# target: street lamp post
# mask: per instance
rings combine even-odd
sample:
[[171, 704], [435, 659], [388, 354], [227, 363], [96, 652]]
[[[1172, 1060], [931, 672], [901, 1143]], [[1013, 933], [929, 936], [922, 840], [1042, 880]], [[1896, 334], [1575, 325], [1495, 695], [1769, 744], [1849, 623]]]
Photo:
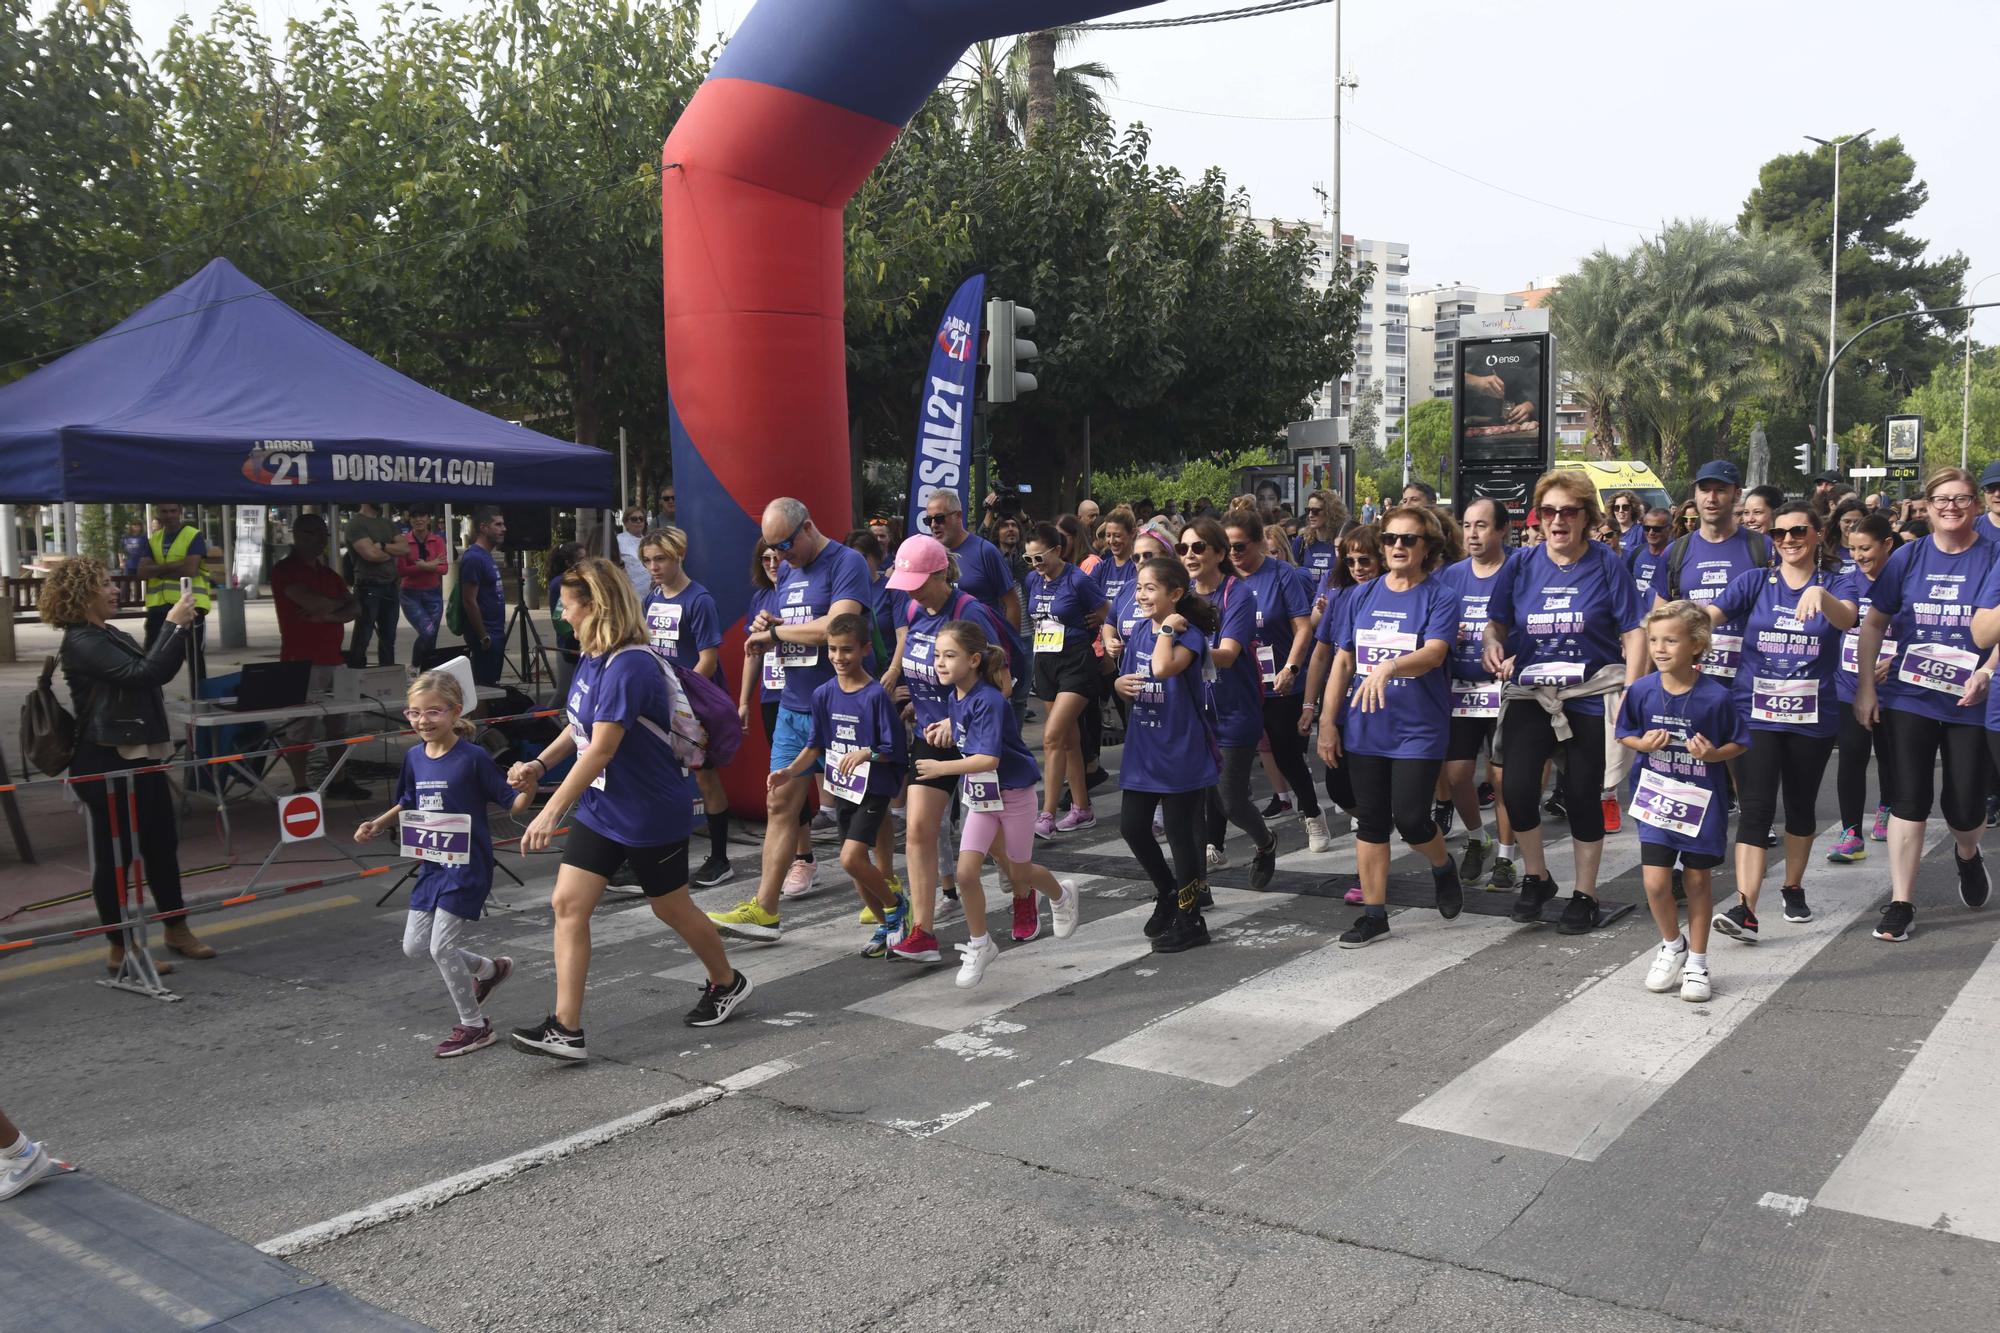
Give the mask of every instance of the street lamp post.
[[[1839, 206], [1840, 156], [1843, 147], [1873, 132], [1871, 128], [1839, 140], [1829, 140], [1810, 135], [1803, 136], [1816, 143], [1832, 148], [1834, 157], [1831, 240], [1830, 244], [1829, 357], [1837, 341], [1837, 292], [1838, 258], [1840, 243]], [[1833, 387], [1829, 381], [1827, 388], [1827, 411], [1823, 467], [1833, 469], [1838, 467], [1838, 446], [1835, 439]]]
[[[1964, 338], [1961, 431], [1961, 470], [1969, 467], [1970, 381], [1972, 319], [1968, 317]], [[1977, 280], [1967, 292], [1965, 299], [1970, 302], [1984, 282], [2000, 275], [2000, 269]]]

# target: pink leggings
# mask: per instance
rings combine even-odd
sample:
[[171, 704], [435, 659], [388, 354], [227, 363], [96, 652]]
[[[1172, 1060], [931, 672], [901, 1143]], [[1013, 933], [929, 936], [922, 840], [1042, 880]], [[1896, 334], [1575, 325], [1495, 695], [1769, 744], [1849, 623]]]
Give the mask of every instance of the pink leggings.
[[1004, 835], [1004, 851], [1009, 860], [1024, 865], [1032, 860], [1037, 805], [1033, 788], [1005, 789], [1002, 794], [1003, 810], [996, 812], [966, 810], [959, 847], [961, 855], [966, 852], [989, 853], [996, 838]]

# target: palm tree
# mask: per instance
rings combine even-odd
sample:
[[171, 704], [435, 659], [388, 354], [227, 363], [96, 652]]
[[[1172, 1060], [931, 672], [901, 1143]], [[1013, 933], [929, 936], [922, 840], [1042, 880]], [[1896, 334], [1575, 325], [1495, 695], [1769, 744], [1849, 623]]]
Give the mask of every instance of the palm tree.
[[1548, 299], [1552, 329], [1558, 341], [1560, 366], [1586, 416], [1591, 445], [1602, 458], [1614, 458], [1620, 432], [1629, 413], [1624, 358], [1628, 352], [1622, 337], [1626, 311], [1633, 299], [1633, 275], [1630, 260], [1601, 249], [1586, 259], [1575, 273], [1566, 276]]
[[[1089, 119], [1103, 120], [1107, 116], [1098, 86], [1114, 87], [1116, 77], [1099, 61], [1059, 67], [1054, 62], [1062, 49], [1073, 44], [1081, 34], [1077, 28], [1058, 28], [1025, 35], [1004, 43], [993, 39], [972, 44], [946, 83], [957, 103], [965, 129], [997, 138], [1016, 137], [1024, 142], [1031, 127], [1064, 108]], [[1053, 71], [1045, 82], [1042, 70]]]

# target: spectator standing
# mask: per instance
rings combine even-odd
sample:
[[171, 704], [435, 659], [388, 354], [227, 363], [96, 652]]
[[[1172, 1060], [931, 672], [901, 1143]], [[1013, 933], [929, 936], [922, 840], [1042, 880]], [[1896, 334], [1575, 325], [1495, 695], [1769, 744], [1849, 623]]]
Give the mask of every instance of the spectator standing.
[[344, 529], [343, 542], [352, 559], [353, 591], [360, 608], [347, 655], [348, 666], [363, 668], [371, 638], [376, 639], [378, 665], [394, 665], [398, 611], [398, 559], [409, 552], [408, 540], [398, 533], [394, 524], [374, 503], [363, 503]]
[[647, 526], [649, 530], [657, 531], [679, 526], [677, 520], [677, 496], [675, 487], [671, 482], [662, 487], [658, 499], [659, 507]]
[[195, 526], [186, 522], [183, 504], [168, 500], [154, 506], [159, 526], [150, 536], [146, 553], [142, 555], [134, 572], [145, 578], [145, 618], [144, 647], [149, 651], [162, 633], [169, 612], [181, 599], [180, 578], [191, 578], [194, 615], [185, 654], [194, 660], [196, 679], [205, 677], [205, 618], [211, 606], [211, 584], [203, 567], [208, 550], [205, 538]]
[[496, 506], [481, 506], [473, 512], [474, 538], [460, 558], [458, 595], [462, 600], [466, 644], [476, 685], [498, 686], [505, 650], [504, 596], [501, 575], [493, 554], [505, 541], [505, 519]]
[[645, 514], [638, 506], [626, 509], [622, 516], [622, 527], [617, 539], [620, 562], [638, 597], [643, 601], [653, 585], [653, 581], [640, 554], [640, 547], [648, 532]]
[[[287, 556], [274, 564], [269, 578], [280, 630], [280, 659], [333, 667], [342, 664], [342, 627], [358, 618], [362, 607], [339, 573], [323, 562], [331, 537], [325, 517], [308, 512], [293, 523], [293, 544]], [[291, 752], [284, 756], [296, 790], [303, 790], [323, 776], [329, 761], [328, 751], [319, 749]], [[347, 799], [368, 799], [369, 790], [344, 777], [327, 788], [326, 794]], [[307, 719], [286, 740], [316, 740], [323, 732], [320, 719]]]
[[427, 667], [426, 658], [434, 648], [442, 616], [442, 581], [447, 562], [445, 545], [442, 535], [432, 530], [432, 518], [427, 512], [411, 513], [406, 552], [397, 557], [396, 566], [400, 582], [399, 598], [403, 614], [417, 634], [411, 662], [421, 669]]
[[122, 572], [128, 575], [137, 575], [139, 562], [147, 553], [148, 543], [142, 522], [135, 519], [128, 523], [125, 534], [120, 538], [121, 562]]

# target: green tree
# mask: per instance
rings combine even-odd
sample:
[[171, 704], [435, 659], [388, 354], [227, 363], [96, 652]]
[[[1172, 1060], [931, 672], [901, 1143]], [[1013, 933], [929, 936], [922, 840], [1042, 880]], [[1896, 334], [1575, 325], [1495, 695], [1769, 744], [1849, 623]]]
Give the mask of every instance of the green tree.
[[[1405, 436], [1410, 450], [1411, 476], [1438, 486], [1441, 494], [1452, 493], [1451, 458], [1453, 405], [1450, 399], [1434, 398], [1417, 403], [1410, 409], [1405, 422]], [[1395, 461], [1400, 479], [1400, 456]]]
[[1362, 465], [1379, 468], [1387, 463], [1387, 456], [1382, 442], [1381, 413], [1384, 384], [1380, 378], [1366, 381], [1356, 389], [1349, 407], [1349, 440], [1356, 450], [1357, 460], [1366, 460]]
[[[1590, 440], [1602, 457], [1617, 457], [1620, 439], [1631, 434], [1632, 419], [1626, 375], [1626, 359], [1634, 353], [1624, 331], [1626, 312], [1636, 301], [1635, 255], [1616, 255], [1601, 249], [1584, 260], [1547, 299], [1551, 328], [1559, 342], [1561, 367], [1585, 413]], [[1628, 451], [1640, 442], [1626, 440]]]
[[[1896, 410], [1921, 416], [1924, 422], [1924, 448], [1928, 466], [1956, 463], [1959, 455], [1965, 386], [1963, 361], [1955, 358], [1938, 365], [1927, 382], [1905, 398]], [[1970, 371], [1971, 427], [1966, 449], [1970, 468], [1977, 477], [1987, 464], [2000, 457], [2000, 348], [1975, 346]]]

